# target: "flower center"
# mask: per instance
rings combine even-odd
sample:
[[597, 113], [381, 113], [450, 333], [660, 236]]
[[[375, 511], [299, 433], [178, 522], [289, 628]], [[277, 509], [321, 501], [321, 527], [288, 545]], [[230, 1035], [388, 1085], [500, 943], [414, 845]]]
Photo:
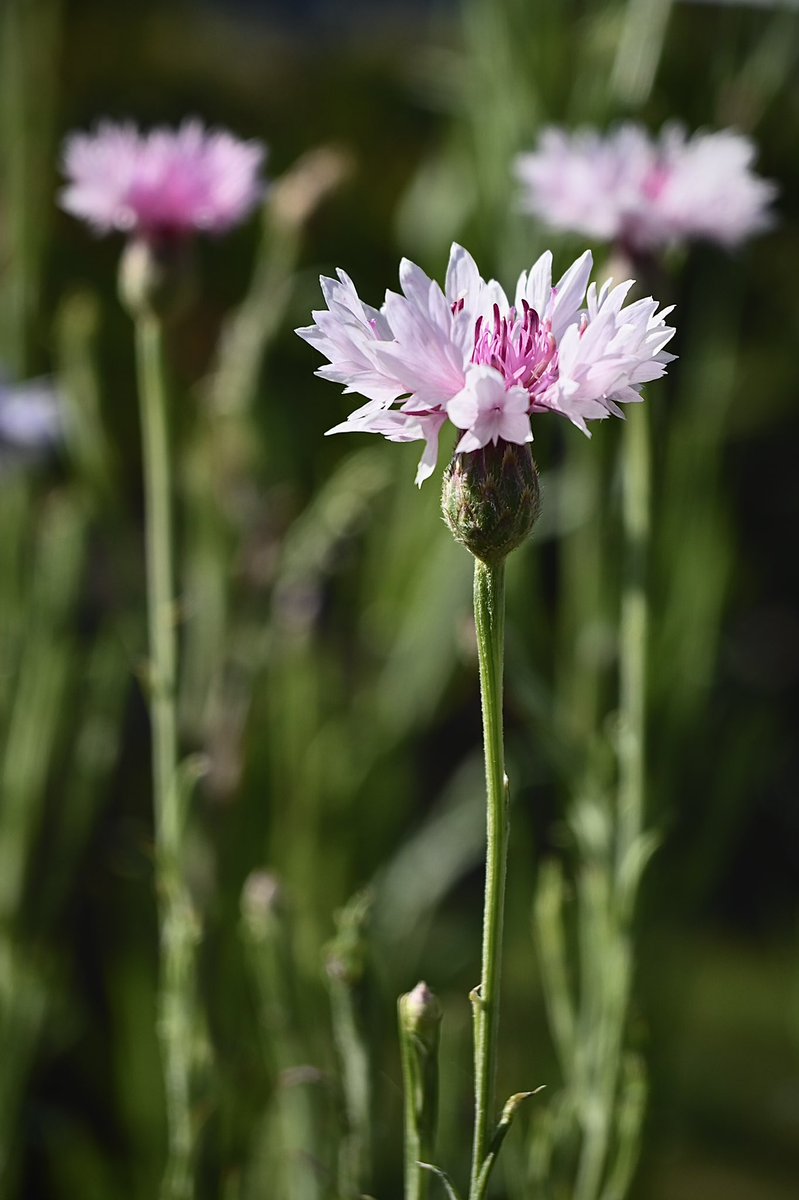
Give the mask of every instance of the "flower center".
[[557, 346], [547, 323], [542, 323], [538, 314], [523, 300], [521, 313], [511, 307], [506, 316], [501, 316], [498, 305], [493, 307], [493, 322], [485, 321], [482, 316], [476, 321], [474, 348], [471, 361], [476, 364], [491, 366], [500, 372], [508, 388], [521, 386], [533, 397], [551, 385], [558, 377]]
[[642, 190], [646, 199], [652, 201], [656, 200], [664, 189], [670, 177], [671, 173], [670, 169], [664, 164], [660, 163], [652, 168], [645, 177]]

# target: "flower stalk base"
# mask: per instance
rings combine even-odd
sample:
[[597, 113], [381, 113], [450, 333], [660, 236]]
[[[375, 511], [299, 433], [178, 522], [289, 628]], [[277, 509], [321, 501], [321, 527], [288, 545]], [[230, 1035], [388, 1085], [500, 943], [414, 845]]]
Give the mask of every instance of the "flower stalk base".
[[162, 326], [156, 315], [144, 314], [136, 320], [137, 360], [140, 392], [145, 492], [145, 532], [150, 656], [149, 684], [156, 849], [156, 881], [158, 897], [161, 957], [159, 1007], [159, 1033], [163, 1063], [168, 1133], [168, 1158], [160, 1200], [191, 1200], [193, 1193], [194, 1124], [191, 1111], [195, 1014], [195, 970], [197, 923], [183, 868], [186, 782], [179, 772], [176, 705], [177, 649], [172, 531], [172, 491]]

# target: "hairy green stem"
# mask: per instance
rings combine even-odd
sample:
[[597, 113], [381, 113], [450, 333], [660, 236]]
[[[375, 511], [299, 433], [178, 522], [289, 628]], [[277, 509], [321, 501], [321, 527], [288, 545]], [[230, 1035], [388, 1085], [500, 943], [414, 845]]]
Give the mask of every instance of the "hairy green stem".
[[481, 1172], [493, 1135], [496, 1120], [495, 1085], [499, 1015], [501, 961], [509, 822], [504, 759], [502, 703], [504, 644], [504, 563], [490, 565], [475, 559], [474, 602], [483, 720], [487, 797], [487, 839], [481, 982], [472, 994], [474, 1029], [475, 1093], [475, 1120], [470, 1193], [470, 1200], [477, 1200], [482, 1191]]
[[424, 982], [420, 982], [413, 991], [400, 997], [398, 1003], [398, 1020], [403, 1080], [404, 1110], [404, 1200], [427, 1200], [430, 1177], [429, 1166], [434, 1158], [438, 1101], [438, 1055], [441, 1009], [437, 999]]
[[400, 1047], [403, 1082], [404, 1182], [404, 1200], [427, 1200], [429, 1176], [421, 1165], [432, 1158], [432, 1154], [423, 1148], [419, 1116], [422, 1099], [418, 1068], [414, 1055], [412, 1036], [405, 1033], [402, 1027], [402, 1015], [400, 1011]]
[[421, 1141], [418, 1117], [419, 1101], [417, 1094], [419, 1086], [417, 1067], [413, 1055], [412, 1037], [405, 1035], [402, 1026], [402, 1015], [400, 1010], [400, 1047], [403, 1082], [404, 1180], [404, 1200], [426, 1200], [428, 1190], [426, 1173], [420, 1164], [429, 1160], [433, 1156], [423, 1151]]
[[192, 1194], [193, 1125], [191, 1115], [191, 1096], [195, 925], [191, 901], [184, 879], [182, 859], [185, 823], [178, 767], [176, 700], [177, 649], [172, 531], [172, 492], [162, 323], [154, 314], [144, 313], [136, 318], [137, 364], [139, 377], [145, 495], [145, 534], [150, 658], [149, 680], [157, 883], [159, 906], [161, 958], [159, 1029], [163, 1059], [168, 1129], [168, 1159], [161, 1192], [162, 1200], [189, 1200]]

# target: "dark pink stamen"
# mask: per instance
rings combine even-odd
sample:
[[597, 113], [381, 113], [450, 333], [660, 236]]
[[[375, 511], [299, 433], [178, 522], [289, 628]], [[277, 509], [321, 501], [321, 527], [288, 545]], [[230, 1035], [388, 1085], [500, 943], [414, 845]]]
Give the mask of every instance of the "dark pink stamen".
[[475, 322], [475, 337], [472, 363], [488, 365], [500, 372], [509, 386], [521, 386], [527, 390], [532, 400], [558, 378], [557, 346], [548, 326], [542, 323], [538, 315], [525, 300], [520, 313], [512, 307], [503, 318], [497, 304], [493, 308], [493, 327], [486, 328], [482, 316]]

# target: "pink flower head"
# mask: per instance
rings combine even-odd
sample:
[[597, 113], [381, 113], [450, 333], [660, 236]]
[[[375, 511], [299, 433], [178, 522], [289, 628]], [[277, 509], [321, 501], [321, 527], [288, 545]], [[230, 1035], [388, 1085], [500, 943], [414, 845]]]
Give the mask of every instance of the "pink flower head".
[[116, 230], [145, 237], [187, 236], [197, 232], [223, 233], [244, 219], [262, 198], [264, 187], [259, 175], [266, 152], [259, 142], [243, 142], [224, 130], [206, 130], [199, 120], [187, 120], [176, 130], [160, 128], [141, 134], [134, 125], [101, 122], [93, 133], [73, 133], [65, 141], [63, 163], [68, 183], [59, 197], [62, 208], [89, 223], [101, 234]]
[[562, 414], [588, 435], [586, 420], [622, 415], [618, 402], [639, 401], [641, 384], [660, 377], [673, 357], [663, 349], [675, 331], [664, 323], [670, 310], [660, 310], [651, 297], [624, 305], [632, 280], [617, 286], [588, 284], [593, 259], [587, 250], [553, 287], [551, 253], [545, 252], [529, 272], [521, 273], [512, 304], [496, 280], [484, 281], [471, 254], [453, 244], [444, 289], [407, 259], [400, 266], [401, 293], [388, 291], [380, 311], [363, 304], [349, 276], [340, 270], [338, 280], [321, 279], [327, 308], [313, 313], [314, 325], [296, 331], [329, 361], [317, 373], [365, 397], [368, 402], [329, 432], [376, 432], [393, 441], [425, 441], [416, 481], [420, 485], [435, 469], [439, 436], [447, 421], [461, 433], [456, 449], [463, 454], [502, 441], [521, 444], [532, 440], [530, 414], [550, 411]]
[[522, 186], [522, 207], [552, 228], [614, 243], [635, 252], [653, 251], [692, 240], [714, 241], [731, 248], [774, 223], [769, 207], [776, 194], [776, 186], [752, 171], [756, 148], [749, 139], [732, 131], [698, 132], [689, 137], [681, 127], [667, 124], [655, 140], [640, 126], [626, 122], [607, 134], [585, 128], [572, 133], [554, 127], [543, 131], [535, 151], [518, 156], [514, 170]]

